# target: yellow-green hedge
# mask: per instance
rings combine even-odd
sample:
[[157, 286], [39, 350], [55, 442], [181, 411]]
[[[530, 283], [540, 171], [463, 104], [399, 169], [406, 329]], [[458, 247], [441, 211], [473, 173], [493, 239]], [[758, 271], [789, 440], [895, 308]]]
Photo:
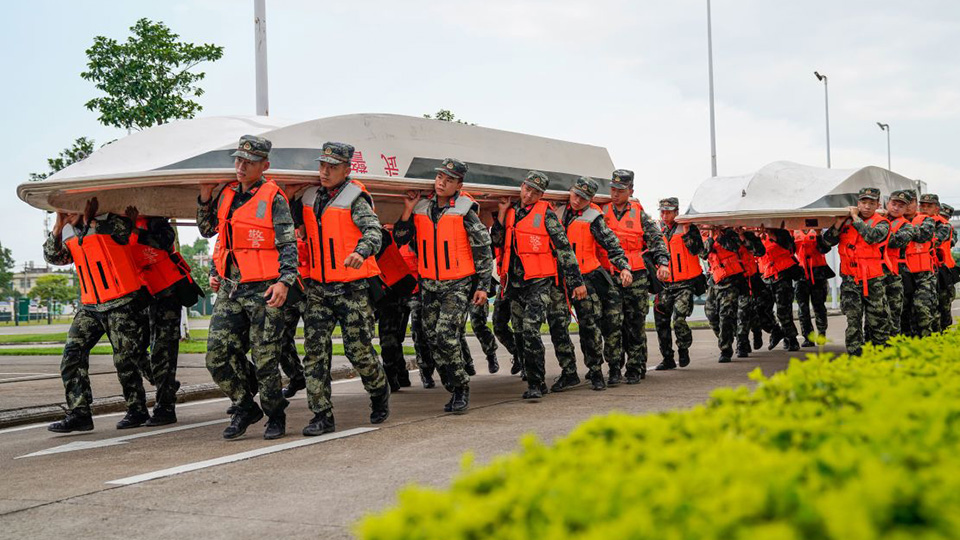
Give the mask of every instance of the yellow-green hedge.
[[862, 357], [811, 356], [768, 379], [754, 371], [757, 388], [717, 389], [706, 405], [684, 412], [636, 416], [615, 413], [589, 420], [550, 447], [528, 436], [519, 451], [478, 469], [467, 455], [463, 472], [445, 491], [415, 486], [401, 490], [396, 508], [365, 518], [356, 528], [362, 538], [388, 538], [499, 539], [623, 538], [678, 539], [832, 538], [845, 540], [872, 538], [960, 538], [960, 333], [953, 331], [919, 340], [899, 338], [884, 350], [867, 349]]

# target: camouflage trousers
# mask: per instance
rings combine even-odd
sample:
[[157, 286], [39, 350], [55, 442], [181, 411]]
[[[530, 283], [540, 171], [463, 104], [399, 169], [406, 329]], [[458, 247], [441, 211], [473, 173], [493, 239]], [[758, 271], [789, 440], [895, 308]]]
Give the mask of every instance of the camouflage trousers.
[[149, 368], [140, 370], [144, 375], [156, 388], [156, 402], [160, 405], [173, 405], [176, 401], [176, 393], [180, 386], [176, 378], [179, 349], [182, 306], [175, 294], [154, 299], [147, 309], [149, 324], [149, 341], [150, 345]]
[[494, 302], [492, 321], [493, 327], [493, 332], [496, 338], [507, 350], [511, 356], [517, 357], [517, 350], [514, 330], [510, 327], [511, 313], [511, 301], [498, 294]]
[[[488, 323], [490, 310], [489, 306], [489, 302], [480, 305], [476, 305], [470, 302], [469, 309], [469, 318], [474, 334], [480, 342], [481, 348], [486, 358], [496, 358], [497, 344], [495, 336]], [[467, 344], [465, 336], [461, 339], [461, 347], [464, 361], [469, 364], [473, 363], [472, 357]]]
[[798, 334], [793, 315], [794, 289], [792, 279], [782, 278], [770, 284], [771, 291], [774, 297], [776, 320], [786, 339], [795, 339]]
[[940, 331], [945, 331], [953, 324], [952, 309], [952, 305], [955, 295], [955, 289], [954, 285], [944, 287], [942, 286], [938, 288], [939, 310], [939, 327]]
[[380, 354], [386, 375], [391, 380], [401, 377], [401, 372], [406, 372], [406, 361], [404, 357], [402, 345], [405, 338], [407, 324], [410, 313], [404, 299], [393, 293], [389, 293], [378, 302], [375, 314], [377, 322], [377, 328], [381, 350]]
[[718, 345], [722, 356], [731, 357], [733, 353], [733, 347], [736, 330], [736, 325], [740, 294], [735, 285], [727, 283], [720, 285], [713, 284], [708, 290], [705, 306], [705, 314], [718, 340]]
[[884, 275], [884, 286], [886, 298], [886, 310], [890, 327], [890, 336], [895, 336], [901, 334], [901, 319], [904, 302], [904, 289], [902, 276], [889, 273]]
[[421, 320], [422, 313], [420, 291], [402, 299], [403, 311], [408, 315], [403, 318], [401, 326], [405, 335], [408, 319], [414, 346], [417, 366], [422, 370], [434, 369], [435, 365], [430, 354], [430, 349], [423, 331]]
[[[260, 294], [239, 296], [234, 299], [222, 293], [217, 299], [210, 322], [206, 358], [206, 366], [214, 381], [229, 398], [240, 408], [247, 411], [255, 410], [254, 396], [259, 388], [261, 407], [268, 416], [282, 415], [288, 403], [283, 397], [279, 367], [284, 329], [284, 317], [282, 308], [269, 308]], [[246, 354], [248, 347], [251, 352], [254, 370], [250, 369]]]
[[692, 334], [686, 319], [693, 313], [693, 293], [692, 284], [683, 283], [666, 286], [661, 292], [656, 295], [654, 303], [654, 317], [660, 351], [664, 360], [673, 360], [674, 356], [673, 345], [673, 334], [676, 333], [677, 350], [688, 350], [692, 343]]
[[89, 311], [81, 308], [76, 314], [68, 332], [60, 368], [68, 410], [77, 410], [89, 414], [93, 398], [89, 378], [89, 352], [105, 333], [114, 349], [113, 359], [128, 411], [146, 412], [146, 398], [139, 366], [145, 365], [148, 321], [145, 309], [132, 303], [104, 312]]
[[860, 354], [865, 340], [875, 345], [883, 345], [889, 337], [889, 323], [887, 318], [885, 290], [883, 284], [883, 276], [867, 280], [868, 293], [865, 297], [863, 284], [855, 281], [853, 277], [844, 275], [841, 282], [841, 308], [847, 320], [847, 326], [845, 336], [846, 349], [849, 354]]
[[302, 293], [295, 301], [291, 301], [290, 296], [282, 308], [284, 323], [284, 327], [280, 360], [281, 371], [292, 381], [305, 380], [304, 369], [296, 345], [296, 336], [298, 325], [306, 309], [307, 302], [306, 295]]
[[422, 308], [421, 317], [424, 333], [443, 385], [451, 393], [458, 388], [466, 388], [469, 384], [469, 376], [466, 371], [460, 340], [464, 330], [473, 287], [469, 280], [457, 280], [437, 283], [431, 287], [423, 287], [421, 291]]
[[304, 365], [308, 405], [311, 411], [317, 414], [331, 411], [333, 407], [331, 396], [332, 333], [336, 326], [340, 325], [345, 355], [359, 375], [366, 391], [371, 395], [381, 395], [389, 391], [384, 370], [376, 354], [372, 344], [374, 336], [374, 318], [368, 289], [348, 287], [343, 295], [326, 292], [324, 284], [310, 281], [307, 287], [307, 308], [304, 314], [305, 330], [305, 348]]
[[621, 330], [624, 355], [626, 359], [625, 365], [627, 373], [645, 374], [646, 370], [648, 351], [646, 331], [646, 320], [649, 309], [649, 286], [646, 271], [642, 270], [633, 273], [633, 283], [628, 287], [622, 287], [618, 282], [622, 314]]
[[[580, 345], [584, 358], [584, 363], [589, 373], [588, 377], [600, 372], [604, 357], [605, 348], [604, 337], [601, 333], [601, 326], [604, 331], [611, 329], [603, 320], [605, 310], [611, 309], [609, 298], [615, 295], [607, 294], [603, 300], [595, 290], [588, 290], [587, 296], [581, 300], [574, 300], [573, 305], [578, 319]], [[564, 374], [575, 374], [577, 370], [575, 359], [571, 362], [568, 358], [566, 364], [559, 354], [558, 361]], [[616, 333], [619, 337], [620, 332], [619, 325], [622, 319], [617, 319]], [[618, 352], [615, 362], [619, 363], [622, 352]], [[619, 295], [616, 295], [616, 301], [619, 302]], [[615, 311], [619, 311], [618, 305]]]
[[[911, 310], [912, 318], [910, 318], [911, 330], [910, 335], [924, 337], [938, 331], [939, 321], [939, 300], [937, 286], [937, 275], [933, 272], [911, 273], [914, 289], [911, 299], [912, 303]], [[906, 310], [906, 301], [904, 307]]]
[[546, 319], [548, 307], [551, 302], [551, 289], [555, 287], [549, 278], [526, 281], [522, 287], [510, 287], [504, 292], [509, 298], [511, 305], [511, 324], [518, 339], [516, 343], [527, 379], [528, 386], [533, 387], [545, 383], [545, 351], [539, 330]]
[[549, 301], [546, 307], [546, 321], [548, 325], [551, 340], [558, 363], [565, 372], [576, 372], [576, 355], [569, 331], [571, 320], [571, 305], [567, 303], [567, 298], [563, 286], [551, 282], [548, 289]]
[[[617, 277], [606, 293], [596, 292], [601, 312], [599, 322], [600, 336], [603, 348], [601, 360], [607, 364], [609, 371], [619, 371], [623, 366], [624, 345], [623, 330], [623, 322], [624, 318], [622, 288]], [[583, 325], [581, 323], [580, 328], [581, 348], [584, 347]], [[587, 364], [586, 353], [584, 350], [585, 362]]]
[[754, 333], [764, 332], [771, 333], [780, 328], [774, 313], [776, 302], [773, 287], [769, 284], [765, 283], [762, 279], [755, 279], [752, 286], [755, 293], [754, 314], [754, 323], [751, 329]]
[[[828, 281], [824, 279], [812, 282], [805, 279], [795, 281], [794, 287], [795, 298], [798, 305], [798, 309], [801, 333], [804, 338], [809, 338], [814, 331], [819, 335], [826, 335], [828, 324], [826, 301], [828, 290]], [[811, 318], [811, 306], [814, 314]]]

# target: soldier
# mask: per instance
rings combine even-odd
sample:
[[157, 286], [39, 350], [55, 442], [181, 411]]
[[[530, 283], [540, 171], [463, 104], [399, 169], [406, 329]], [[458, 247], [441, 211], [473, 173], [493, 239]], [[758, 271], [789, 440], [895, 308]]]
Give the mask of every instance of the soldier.
[[147, 421], [146, 426], [160, 426], [177, 422], [175, 411], [176, 393], [180, 386], [176, 376], [180, 337], [180, 325], [183, 307], [194, 305], [203, 293], [191, 277], [189, 265], [175, 249], [176, 234], [167, 218], [140, 216], [136, 209], [131, 207], [126, 215], [135, 225], [135, 241], [131, 241], [132, 253], [151, 298], [147, 311], [149, 322], [149, 367], [141, 370], [156, 388], [156, 401], [151, 418]]
[[[60, 433], [92, 430], [94, 426], [91, 414], [92, 394], [88, 372], [90, 351], [106, 332], [114, 349], [113, 357], [127, 409], [125, 416], [116, 424], [117, 430], [141, 426], [149, 420], [144, 389], [139, 367], [145, 365], [148, 321], [144, 308], [146, 300], [141, 277], [133, 259], [129, 244], [134, 225], [128, 218], [114, 214], [97, 215], [98, 201], [96, 197], [87, 201], [83, 215], [57, 211], [57, 220], [43, 247], [45, 261], [54, 265], [75, 264], [81, 291], [81, 305], [70, 326], [61, 364], [61, 375], [65, 389], [67, 413], [65, 418], [48, 426], [49, 431]], [[93, 268], [103, 269], [97, 273]]]
[[659, 200], [662, 233], [670, 259], [668, 276], [663, 279], [664, 288], [656, 297], [654, 303], [654, 316], [660, 350], [663, 358], [662, 362], [656, 366], [655, 370], [671, 370], [677, 367], [674, 357], [671, 329], [671, 316], [673, 320], [673, 331], [676, 335], [678, 359], [680, 367], [686, 367], [690, 363], [689, 348], [692, 343], [692, 335], [686, 320], [692, 314], [694, 296], [706, 292], [705, 280], [698, 256], [703, 250], [703, 240], [700, 232], [695, 224], [681, 225], [675, 221], [678, 214], [679, 202], [676, 197]]
[[[761, 236], [766, 252], [757, 260], [764, 282], [769, 286], [774, 298], [777, 323], [784, 340], [785, 348], [790, 351], [798, 351], [800, 347], [797, 337], [797, 330], [794, 322], [792, 309], [794, 298], [793, 281], [801, 272], [794, 255], [796, 248], [792, 234], [787, 229], [763, 229]], [[773, 333], [769, 347], [771, 351], [777, 342], [777, 333]]]
[[[906, 263], [905, 249], [917, 232], [917, 228], [902, 215], [911, 201], [911, 196], [902, 190], [892, 192], [886, 207], [886, 217], [890, 224], [890, 231], [888, 240], [884, 250], [884, 285], [886, 300], [886, 310], [890, 326], [890, 335], [895, 336], [901, 334], [901, 317], [904, 304], [905, 288], [904, 276], [909, 277], [909, 270]], [[909, 293], [912, 294], [912, 279], [909, 283]]]
[[[661, 281], [669, 276], [669, 257], [660, 232], [637, 200], [633, 198], [634, 171], [619, 169], [613, 172], [610, 186], [611, 202], [604, 206], [603, 211], [607, 225], [618, 238], [628, 260], [632, 274], [632, 282], [629, 286], [617, 285], [621, 300], [623, 348], [626, 358], [626, 370], [625, 379], [627, 384], [637, 384], [645, 378], [648, 352], [645, 327], [649, 304], [649, 284], [644, 252], [657, 267], [656, 273]], [[611, 379], [619, 379], [619, 364], [610, 366]], [[601, 262], [609, 272], [614, 270], [607, 259], [601, 258]]]
[[373, 210], [373, 202], [362, 183], [349, 178], [354, 147], [346, 143], [328, 142], [323, 145], [319, 163], [320, 186], [308, 187], [294, 206], [294, 218], [303, 223], [310, 248], [310, 277], [307, 284], [307, 310], [305, 316], [305, 350], [304, 367], [307, 383], [308, 406], [315, 415], [303, 430], [304, 436], [318, 436], [335, 430], [331, 381], [332, 333], [338, 323], [341, 328], [345, 354], [358, 373], [371, 400], [370, 423], [379, 424], [388, 419], [390, 391], [384, 370], [373, 350], [374, 320], [371, 295], [380, 291], [380, 272], [375, 257], [382, 245], [381, 223]]
[[[283, 396], [279, 368], [284, 327], [283, 310], [289, 288], [296, 285], [298, 260], [294, 227], [286, 197], [276, 183], [264, 179], [263, 174], [268, 168], [271, 142], [261, 137], [245, 135], [232, 155], [235, 159], [236, 179], [221, 189], [218, 197], [212, 197], [216, 185], [201, 185], [197, 218], [198, 227], [202, 236], [207, 238], [217, 235], [210, 281], [211, 287], [219, 293], [209, 328], [206, 363], [213, 379], [236, 406], [230, 425], [223, 432], [223, 438], [234, 439], [243, 435], [249, 426], [268, 416], [264, 439], [277, 439], [285, 434], [285, 412], [288, 402]], [[243, 367], [247, 345], [250, 347], [256, 371], [256, 381], [250, 381]], [[260, 396], [260, 407], [253, 400], [258, 388]]]
[[404, 212], [394, 228], [397, 242], [416, 246], [422, 298], [422, 325], [442, 382], [451, 396], [444, 408], [445, 412], [464, 413], [469, 405], [469, 379], [459, 340], [464, 330], [469, 304], [486, 305], [493, 265], [489, 234], [478, 216], [479, 205], [461, 191], [468, 166], [460, 160], [447, 157], [436, 170], [434, 194], [423, 200], [419, 191], [409, 191], [404, 202]]
[[[599, 186], [595, 180], [580, 176], [570, 190], [568, 204], [559, 209], [558, 213], [578, 262], [583, 281], [587, 287], [587, 297], [573, 302], [578, 318], [581, 349], [588, 372], [586, 378], [592, 382], [594, 390], [603, 390], [607, 387], [601, 370], [605, 358], [609, 369], [609, 379], [611, 386], [621, 382], [620, 364], [623, 356], [621, 327], [623, 322], [622, 299], [613, 281], [619, 281], [622, 287], [629, 287], [632, 283], [632, 270], [616, 236], [607, 225], [600, 208], [591, 202]], [[567, 387], [566, 383], [579, 384], [575, 365], [561, 365], [562, 374], [550, 390], [561, 391]], [[617, 279], [611, 277], [611, 273], [602, 267], [598, 251], [605, 253], [608, 263], [617, 275]]]
[[[421, 322], [421, 305], [419, 284], [417, 283], [412, 292], [401, 301], [401, 305], [403, 312], [400, 328], [397, 329], [397, 334], [405, 337], [408, 320], [413, 340], [417, 364], [422, 384], [425, 389], [430, 389], [435, 387], [433, 376], [435, 368], [423, 330]], [[419, 274], [417, 270], [418, 262], [417, 254], [407, 244], [399, 247], [400, 253], [415, 280], [419, 283]]]
[[710, 291], [713, 297], [711, 323], [717, 336], [720, 350], [719, 363], [728, 363], [732, 361], [738, 302], [740, 294], [747, 291], [748, 286], [739, 253], [742, 246], [738, 233], [732, 229], [722, 227], [712, 231], [706, 240], [701, 255], [708, 263], [713, 284]]
[[[812, 347], [816, 344], [809, 339], [814, 330], [815, 319], [817, 335], [825, 337], [828, 325], [826, 302], [828, 290], [828, 280], [836, 276], [828, 264], [825, 256], [832, 248], [822, 238], [822, 231], [814, 229], [792, 231], [796, 247], [796, 257], [803, 271], [802, 278], [796, 280], [794, 287], [795, 296], [799, 309], [800, 326], [803, 337], [802, 347]], [[813, 310], [814, 320], [811, 319], [811, 305]]]
[[564, 281], [574, 300], [583, 300], [588, 294], [580, 274], [578, 263], [560, 221], [547, 202], [540, 199], [550, 183], [547, 175], [538, 171], [529, 171], [521, 187], [520, 200], [512, 205], [509, 197], [500, 198], [498, 218], [491, 230], [493, 245], [504, 249], [499, 270], [502, 294], [512, 301], [512, 322], [518, 338], [528, 386], [522, 397], [526, 399], [540, 399], [547, 390], [545, 382], [544, 349], [540, 334], [550, 296], [549, 289], [558, 278], [558, 267], [564, 276]]
[[[952, 302], [954, 283], [954, 274], [952, 270], [955, 266], [951, 253], [953, 229], [948, 220], [941, 215], [941, 207], [938, 196], [934, 194], [923, 194], [920, 198], [920, 213], [931, 217], [936, 224], [933, 242], [934, 257], [932, 259], [937, 280], [937, 295], [934, 307], [934, 332], [945, 329], [951, 324], [950, 307]], [[943, 311], [946, 310], [947, 316], [944, 322]], [[946, 327], [941, 324], [947, 322]]]
[[903, 274], [904, 292], [903, 314], [901, 320], [901, 333], [913, 336], [926, 336], [936, 331], [937, 317], [937, 277], [934, 264], [933, 243], [937, 225], [933, 217], [918, 212], [918, 200], [914, 190], [903, 190], [911, 199], [903, 215], [916, 229], [912, 240], [908, 243], [903, 255], [905, 259], [908, 272]]
[[[489, 302], [482, 304], [470, 304], [469, 309], [469, 318], [473, 332], [480, 344], [487, 361], [488, 374], [496, 374], [500, 368], [496, 354], [498, 346], [494, 333], [488, 325], [490, 314]], [[467, 368], [468, 375], [472, 376], [476, 374], [474, 363], [464, 336], [461, 340], [461, 346]], [[496, 295], [496, 288], [491, 275], [489, 279], [491, 286], [490, 294]]]
[[741, 244], [738, 252], [744, 271], [744, 275], [748, 285], [746, 294], [741, 294], [738, 298], [737, 321], [737, 358], [747, 358], [752, 350], [750, 340], [750, 335], [753, 331], [754, 339], [753, 348], [759, 350], [762, 346], [762, 329], [772, 333], [778, 328], [768, 309], [761, 313], [760, 305], [764, 305], [769, 294], [760, 274], [756, 253], [764, 254], [764, 248], [762, 242], [758, 236], [752, 232], [736, 228]]
[[383, 364], [391, 392], [396, 392], [411, 385], [402, 346], [405, 338], [407, 322], [410, 312], [406, 309], [407, 299], [417, 287], [417, 279], [411, 270], [394, 240], [390, 230], [392, 226], [385, 225], [382, 230], [382, 246], [376, 257], [384, 287], [383, 295], [378, 302], [375, 310]]
[[[494, 301], [492, 320], [493, 330], [494, 334], [497, 339], [507, 350], [511, 357], [511, 367], [510, 371], [511, 375], [516, 375], [522, 371], [522, 363], [519, 358], [519, 353], [516, 341], [515, 333], [510, 325], [511, 315], [511, 302], [501, 294], [497, 294]], [[499, 256], [496, 261], [496, 264], [499, 268]]]
[[847, 320], [845, 341], [847, 352], [852, 355], [860, 355], [866, 334], [874, 345], [883, 345], [887, 340], [889, 329], [886, 313], [883, 279], [883, 254], [882, 247], [889, 235], [889, 222], [877, 213], [880, 197], [880, 189], [867, 186], [858, 192], [858, 207], [850, 207], [850, 217], [840, 217], [823, 235], [824, 240], [832, 246], [839, 244], [839, 253], [841, 261], [841, 305]]
[[955, 297], [955, 285], [958, 279], [956, 264], [951, 251], [958, 240], [950, 220], [954, 210], [952, 206], [941, 203], [941, 210], [940, 215], [944, 222], [942, 227], [948, 234], [948, 240], [941, 242], [937, 250], [938, 261], [944, 270], [944, 283], [940, 290], [939, 298], [941, 330], [945, 330], [953, 324], [952, 311], [952, 304]]

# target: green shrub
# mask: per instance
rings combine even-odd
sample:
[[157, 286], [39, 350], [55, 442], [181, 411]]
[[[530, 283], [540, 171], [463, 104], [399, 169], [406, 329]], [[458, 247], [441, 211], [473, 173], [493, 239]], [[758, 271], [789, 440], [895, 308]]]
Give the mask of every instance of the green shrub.
[[793, 360], [788, 369], [769, 378], [753, 372], [758, 387], [715, 390], [708, 403], [689, 411], [638, 416], [614, 413], [587, 421], [550, 447], [528, 435], [517, 452], [478, 469], [467, 454], [462, 472], [445, 491], [411, 485], [398, 493], [398, 506], [360, 521], [356, 530], [363, 538], [498, 538], [694, 539], [815, 538], [853, 539], [960, 538], [960, 333], [954, 330], [924, 339], [896, 338], [887, 349], [867, 349], [862, 357], [810, 355], [806, 361]]

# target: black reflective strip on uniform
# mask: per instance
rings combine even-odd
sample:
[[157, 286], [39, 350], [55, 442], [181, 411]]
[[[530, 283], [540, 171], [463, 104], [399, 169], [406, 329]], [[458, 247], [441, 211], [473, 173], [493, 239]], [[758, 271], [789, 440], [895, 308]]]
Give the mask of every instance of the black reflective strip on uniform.
[[428, 262], [427, 251], [427, 242], [425, 238], [422, 242], [421, 259], [422, 257], [424, 267], [425, 269], [429, 268]]
[[109, 290], [110, 287], [107, 281], [106, 276], [102, 264], [98, 261], [96, 264], [105, 290]]
[[444, 241], [444, 253], [446, 269], [448, 270], [450, 269], [450, 265], [449, 248], [448, 241]]
[[328, 240], [330, 250], [329, 255], [331, 263], [331, 269], [336, 270], [336, 258], [334, 246], [334, 242], [333, 238], [329, 238]]
[[680, 253], [677, 253], [677, 272], [678, 274], [682, 274], [683, 270], [682, 268], [681, 255]]
[[79, 265], [77, 265], [77, 272], [80, 278], [81, 283], [83, 290], [84, 293], [88, 293], [88, 289], [86, 281], [84, 277], [83, 271]]
[[315, 269], [316, 265], [315, 264], [316, 260], [313, 242], [309, 240], [307, 244], [308, 246], [310, 261], [310, 267]]

